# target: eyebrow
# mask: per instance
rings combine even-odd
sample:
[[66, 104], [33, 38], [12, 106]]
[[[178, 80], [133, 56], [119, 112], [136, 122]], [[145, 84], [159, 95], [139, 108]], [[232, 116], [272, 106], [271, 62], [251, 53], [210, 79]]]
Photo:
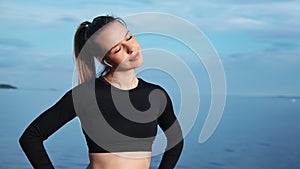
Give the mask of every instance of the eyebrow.
[[[109, 52], [110, 51], [119, 45], [120, 42], [119, 42], [111, 48], [110, 48]], [[128, 30], [124, 37], [125, 38], [128, 34], [130, 31]]]

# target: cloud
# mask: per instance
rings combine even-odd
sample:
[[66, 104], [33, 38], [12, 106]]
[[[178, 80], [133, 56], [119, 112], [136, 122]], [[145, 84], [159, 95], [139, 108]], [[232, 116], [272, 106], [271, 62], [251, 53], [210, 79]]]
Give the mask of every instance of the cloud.
[[[228, 84], [228, 90], [230, 94], [231, 92], [236, 93], [261, 94], [299, 94], [299, 86], [300, 82], [299, 75], [300, 58], [299, 53], [294, 50], [290, 51], [282, 49], [274, 51], [272, 50], [261, 49], [256, 51], [246, 52], [242, 52], [234, 53], [222, 58], [223, 63]], [[295, 48], [290, 44], [286, 44], [286, 48]]]
[[261, 33], [262, 34], [285, 34], [294, 34], [300, 32], [299, 28], [300, 24], [298, 21], [300, 19], [300, 15], [298, 7], [300, 5], [299, 1], [270, 2], [252, 3], [241, 3], [234, 1], [230, 1], [233, 3], [206, 2], [198, 2], [191, 6], [190, 10], [195, 12], [202, 16], [200, 18], [196, 16], [193, 19], [198, 25], [208, 31], [229, 32]]
[[59, 20], [63, 22], [69, 22], [74, 23], [74, 22], [78, 23], [79, 22], [78, 18], [73, 17], [69, 16], [63, 16], [65, 17], [61, 17]]
[[234, 0], [225, 0], [221, 1], [211, 0], [212, 2], [216, 2], [228, 4], [228, 3], [235, 4], [256, 4], [265, 3], [280, 2], [287, 2], [298, 1], [296, 0], [238, 0], [240, 1]]
[[274, 42], [270, 48], [267, 48], [263, 51], [268, 52], [282, 52], [286, 51], [287, 52], [296, 51], [298, 50], [298, 46], [300, 46], [296, 43], [286, 42], [275, 42], [275, 44]]
[[229, 19], [228, 22], [234, 24], [238, 24], [246, 26], [244, 27], [253, 26], [262, 26], [266, 25], [266, 23], [262, 21], [257, 20], [249, 18], [241, 17], [237, 17], [235, 18]]
[[16, 66], [16, 64], [22, 62], [22, 57], [19, 56], [21, 56], [27, 52], [32, 46], [30, 43], [21, 39], [7, 38], [0, 38], [0, 68], [8, 68]]
[[233, 53], [228, 55], [225, 57], [223, 59], [225, 63], [242, 63], [241, 66], [244, 66], [248, 64], [253, 64], [264, 65], [266, 69], [268, 67], [277, 68], [284, 68], [282, 67], [289, 68], [299, 68], [300, 62], [300, 56], [298, 51], [294, 50], [286, 50], [293, 47], [294, 49], [294, 45], [290, 44], [287, 44], [285, 48], [278, 48], [278, 47], [262, 49], [257, 51]]
[[[71, 45], [75, 30], [82, 20], [91, 20], [94, 16], [110, 14], [122, 17], [143, 12], [163, 12], [183, 18], [195, 25], [206, 34], [213, 34], [215, 41], [219, 41], [218, 53], [226, 53], [221, 58], [228, 76], [229, 87], [234, 91], [264, 91], [290, 88], [289, 92], [296, 88], [299, 89], [299, 85], [293, 85], [298, 80], [300, 60], [299, 53], [300, 23], [299, 0], [225, 0], [221, 1], [213, 0], [201, 1], [197, 0], [177, 1], [167, 1], [149, 0], [135, 1], [131, 0], [127, 1], [118, 0], [113, 2], [108, 0], [87, 0], [42, 1], [32, 0], [28, 1], [2, 0], [0, 7], [1, 32], [0, 43], [0, 70], [1, 78], [5, 77], [9, 79], [22, 73], [30, 76], [42, 73], [54, 74], [58, 72], [68, 73], [73, 71], [74, 63], [72, 62]], [[146, 25], [157, 24], [163, 29], [165, 25], [157, 18], [156, 22]], [[290, 84], [283, 84], [275, 82], [283, 82], [289, 79], [293, 79]], [[27, 83], [31, 83], [31, 78], [26, 78], [30, 79]], [[270, 85], [275, 86], [271, 90]], [[178, 26], [175, 20], [174, 25]]]
[[[86, 20], [102, 14], [114, 14], [122, 17], [128, 15], [141, 12], [163, 12], [172, 14], [186, 19], [195, 24], [200, 28], [206, 31], [235, 32], [248, 32], [268, 34], [299, 34], [300, 21], [300, 16], [299, 9], [300, 1], [278, 1], [268, 0], [260, 1], [256, 0], [248, 1], [239, 1], [227, 0], [226, 2], [214, 1], [200, 1], [196, 0], [171, 2], [169, 1], [150, 1], [146, 0], [141, 2], [131, 1], [118, 1], [113, 3], [109, 1], [89, 1], [85, 2], [79, 1], [68, 1], [55, 4], [51, 3], [46, 5], [37, 1], [28, 5], [6, 1], [2, 3], [2, 13], [0, 17], [2, 21], [6, 21], [9, 25], [3, 25], [6, 26], [18, 24], [23, 26], [40, 25], [58, 24], [59, 22], [74, 23], [78, 24], [82, 20]], [[23, 15], [19, 15], [12, 11], [18, 11]]]
[[0, 49], [4, 50], [2, 49], [7, 48], [28, 48], [32, 47], [30, 43], [26, 41], [25, 41], [22, 39], [6, 38], [0, 38]]
[[[10, 45], [6, 44], [2, 45], [0, 42], [0, 69], [4, 70], [24, 69], [28, 70], [43, 71], [72, 71], [73, 69], [72, 54], [56, 52], [49, 53], [48, 51], [43, 51], [39, 49], [31, 48], [25, 48], [26, 45], [22, 43], [13, 43]], [[12, 42], [18, 42], [17, 40]]]

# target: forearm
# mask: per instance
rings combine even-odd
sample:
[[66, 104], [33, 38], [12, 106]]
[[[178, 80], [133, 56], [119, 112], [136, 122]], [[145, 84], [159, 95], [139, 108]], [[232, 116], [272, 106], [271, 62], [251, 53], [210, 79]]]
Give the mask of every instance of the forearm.
[[51, 162], [45, 149], [43, 144], [43, 140], [35, 136], [32, 130], [37, 130], [37, 127], [34, 127], [26, 129], [22, 136], [20, 137], [19, 142], [25, 154], [33, 167], [33, 168], [38, 169], [54, 169], [54, 167]]
[[61, 127], [68, 122], [73, 119], [76, 115], [73, 106], [71, 91], [63, 96], [56, 104], [44, 112], [38, 117], [27, 127], [22, 135], [19, 140], [19, 142], [25, 154], [32, 165], [36, 169], [52, 169], [54, 168], [44, 147], [43, 142], [44, 141]]
[[[183, 139], [180, 142], [170, 149], [166, 151], [163, 155], [161, 162], [158, 169], [173, 169], [177, 163], [181, 154], [183, 147], [184, 142]], [[167, 147], [168, 149], [168, 146]]]
[[165, 135], [167, 139], [167, 145], [165, 153], [163, 155], [161, 162], [159, 166], [159, 169], [173, 169], [177, 163], [182, 151], [184, 142], [183, 139], [183, 135], [180, 124], [175, 115], [174, 112], [171, 100], [167, 93], [165, 93], [166, 99], [166, 103], [164, 111], [158, 119], [158, 123], [161, 128], [164, 132]]

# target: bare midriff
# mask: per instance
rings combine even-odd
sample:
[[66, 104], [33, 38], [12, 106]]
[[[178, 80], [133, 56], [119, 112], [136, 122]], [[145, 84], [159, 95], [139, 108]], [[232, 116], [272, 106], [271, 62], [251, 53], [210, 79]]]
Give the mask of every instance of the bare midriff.
[[86, 168], [89, 169], [148, 169], [150, 168], [151, 156], [151, 152], [117, 152], [115, 153], [89, 153], [90, 165]]

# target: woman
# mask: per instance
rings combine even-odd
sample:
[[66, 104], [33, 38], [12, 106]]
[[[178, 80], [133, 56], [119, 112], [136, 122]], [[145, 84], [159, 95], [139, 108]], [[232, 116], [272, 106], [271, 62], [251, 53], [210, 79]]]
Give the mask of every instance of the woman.
[[[167, 138], [167, 146], [162, 158], [161, 162], [158, 168], [163, 169], [174, 168], [180, 156], [183, 146], [183, 138], [180, 126], [174, 114], [171, 100], [163, 88], [157, 85], [147, 82], [136, 76], [134, 69], [140, 66], [143, 60], [140, 46], [137, 40], [127, 29], [124, 22], [121, 19], [110, 16], [102, 16], [94, 18], [93, 22], [83, 22], [79, 27], [76, 32], [74, 40], [74, 50], [78, 74], [79, 85], [69, 91], [54, 105], [43, 113], [31, 123], [20, 138], [20, 145], [34, 168], [46, 169], [54, 167], [51, 162], [43, 145], [43, 141], [65, 124], [77, 116], [80, 119], [89, 151], [89, 155], [90, 163], [88, 169], [149, 169], [150, 165], [152, 148], [151, 147], [157, 131], [157, 125], [160, 126]], [[95, 71], [94, 57], [105, 66], [104, 70], [100, 76], [96, 78]], [[99, 117], [103, 117], [101, 122], [94, 119]], [[93, 96], [97, 106], [93, 106]], [[89, 91], [92, 91], [92, 97], [88, 96]]]

